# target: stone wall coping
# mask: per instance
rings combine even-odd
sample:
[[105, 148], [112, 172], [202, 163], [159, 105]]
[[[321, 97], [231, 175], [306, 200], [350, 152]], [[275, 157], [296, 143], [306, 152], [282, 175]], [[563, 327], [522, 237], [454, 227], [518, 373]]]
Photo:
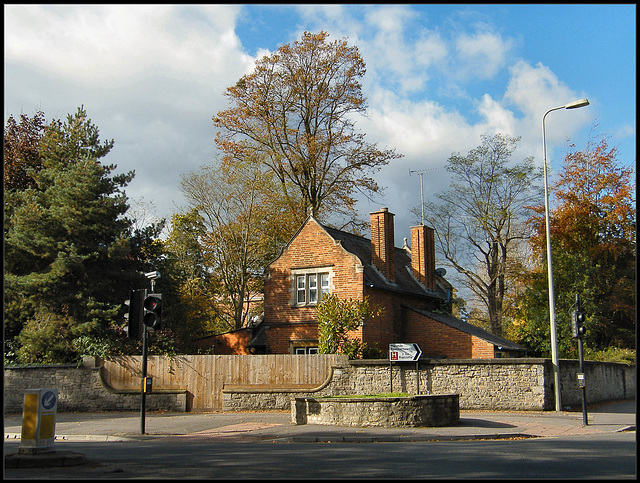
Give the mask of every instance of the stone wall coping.
[[18, 365], [14, 365], [4, 366], [4, 370], [12, 370], [33, 369], [54, 368], [52, 369], [61, 368], [66, 368], [77, 369], [83, 367], [76, 364], [67, 363], [69, 364], [34, 364]]
[[[442, 365], [452, 365], [456, 364], [475, 365], [491, 365], [500, 364], [504, 365], [513, 364], [540, 364], [551, 363], [551, 359], [539, 358], [501, 358], [479, 359], [461, 359], [433, 358], [423, 357], [417, 361], [419, 364]], [[348, 363], [353, 366], [366, 366], [389, 365], [390, 361], [386, 359], [370, 359], [366, 360], [349, 360]], [[607, 365], [635, 366], [635, 364], [628, 364], [620, 362], [610, 362], [587, 360], [583, 360], [584, 364]], [[393, 365], [415, 365], [414, 361], [393, 361]], [[559, 363], [579, 363], [579, 359], [559, 359]]]
[[274, 384], [258, 384], [254, 385], [232, 384], [225, 384], [222, 389], [223, 393], [264, 393], [281, 392], [285, 393], [290, 392], [299, 392], [309, 390], [319, 390], [318, 384], [292, 384], [288, 385]]
[[365, 403], [372, 402], [389, 402], [406, 401], [427, 399], [430, 400], [441, 398], [447, 398], [460, 395], [456, 393], [447, 393], [445, 394], [433, 394], [429, 395], [425, 394], [421, 394], [405, 396], [352, 396], [331, 396], [309, 397], [295, 397], [295, 401], [316, 401], [339, 402], [349, 402], [347, 403], [361, 402]]
[[[504, 365], [511, 364], [542, 364], [551, 360], [542, 358], [504, 358], [482, 359], [460, 359], [434, 358], [422, 357], [417, 361], [420, 365], [424, 364], [437, 365], [452, 365], [456, 364], [475, 365], [489, 365], [500, 364]], [[356, 366], [373, 366], [384, 365], [388, 366], [391, 362], [387, 359], [370, 359], [368, 360], [349, 360], [349, 365]], [[394, 365], [415, 365], [415, 361], [392, 361]]]

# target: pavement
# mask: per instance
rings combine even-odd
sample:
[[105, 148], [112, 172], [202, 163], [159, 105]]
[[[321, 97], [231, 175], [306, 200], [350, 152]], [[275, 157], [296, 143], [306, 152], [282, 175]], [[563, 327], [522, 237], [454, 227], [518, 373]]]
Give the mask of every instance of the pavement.
[[[65, 449], [65, 442], [92, 441], [114, 442], [136, 440], [153, 440], [163, 438], [182, 438], [197, 439], [224, 438], [228, 440], [249, 442], [264, 441], [277, 443], [314, 442], [322, 443], [442, 441], [454, 441], [512, 439], [590, 435], [636, 430], [636, 399], [588, 406], [586, 426], [581, 406], [575, 411], [501, 411], [461, 410], [459, 425], [443, 427], [418, 427], [396, 428], [374, 427], [351, 427], [328, 425], [292, 425], [290, 411], [263, 411], [184, 413], [146, 412], [143, 432], [140, 412], [60, 413], [56, 415], [54, 451], [34, 454], [19, 452], [5, 455], [5, 467], [70, 466], [84, 463], [83, 456]], [[22, 415], [4, 415], [5, 442], [21, 440]]]

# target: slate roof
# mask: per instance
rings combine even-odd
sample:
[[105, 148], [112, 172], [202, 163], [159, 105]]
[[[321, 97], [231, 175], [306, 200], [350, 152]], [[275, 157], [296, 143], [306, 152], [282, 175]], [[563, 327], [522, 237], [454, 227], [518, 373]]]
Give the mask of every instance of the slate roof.
[[421, 314], [455, 329], [484, 340], [500, 348], [511, 351], [526, 352], [526, 348], [516, 343], [499, 336], [493, 334], [471, 324], [465, 322], [449, 314], [440, 313], [436, 313], [407, 306], [402, 306]]
[[451, 286], [441, 275], [436, 275], [436, 290], [430, 290], [423, 286], [414, 276], [411, 270], [411, 256], [405, 249], [394, 247], [395, 253], [395, 281], [391, 282], [384, 277], [380, 271], [371, 264], [372, 252], [371, 240], [360, 236], [349, 233], [325, 225], [319, 224], [333, 239], [341, 242], [343, 248], [359, 258], [364, 267], [364, 281], [367, 286], [410, 295], [448, 300], [450, 296], [446, 288]]

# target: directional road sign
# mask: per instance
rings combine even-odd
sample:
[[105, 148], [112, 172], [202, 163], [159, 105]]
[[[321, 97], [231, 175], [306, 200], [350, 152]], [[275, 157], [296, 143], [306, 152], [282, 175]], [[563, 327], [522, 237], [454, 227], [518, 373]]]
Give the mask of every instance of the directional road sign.
[[418, 361], [422, 353], [421, 349], [419, 347], [416, 343], [398, 343], [394, 344], [389, 344], [389, 355], [390, 361]]

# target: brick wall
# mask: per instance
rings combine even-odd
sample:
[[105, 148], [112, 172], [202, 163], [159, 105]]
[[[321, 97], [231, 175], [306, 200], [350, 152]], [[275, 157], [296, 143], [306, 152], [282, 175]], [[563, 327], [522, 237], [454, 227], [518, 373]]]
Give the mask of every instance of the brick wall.
[[404, 336], [404, 340], [418, 344], [425, 357], [472, 358], [492, 358], [496, 356], [493, 344], [431, 319], [411, 310], [405, 310], [403, 316], [406, 320]]
[[387, 292], [376, 290], [367, 289], [365, 292], [371, 308], [382, 308], [384, 313], [380, 316], [366, 320], [362, 328], [362, 340], [369, 346], [376, 347], [381, 350], [387, 350], [388, 344], [396, 340], [399, 335], [399, 329], [397, 325], [399, 318], [395, 312], [395, 308]]
[[314, 219], [310, 219], [276, 261], [271, 263], [265, 284], [264, 308], [265, 324], [270, 329], [266, 331], [268, 350], [272, 353], [289, 353], [291, 347], [289, 341], [304, 339], [317, 339], [317, 319], [315, 306], [301, 307], [295, 306], [295, 287], [291, 269], [328, 270], [331, 274], [331, 292], [337, 294], [340, 298], [362, 300], [363, 296], [363, 268], [356, 257], [344, 250], [340, 244], [335, 242]]
[[217, 355], [246, 355], [250, 354], [248, 346], [252, 339], [252, 333], [246, 328], [237, 330], [204, 338], [194, 342], [193, 346], [204, 349], [213, 348], [213, 353]]

